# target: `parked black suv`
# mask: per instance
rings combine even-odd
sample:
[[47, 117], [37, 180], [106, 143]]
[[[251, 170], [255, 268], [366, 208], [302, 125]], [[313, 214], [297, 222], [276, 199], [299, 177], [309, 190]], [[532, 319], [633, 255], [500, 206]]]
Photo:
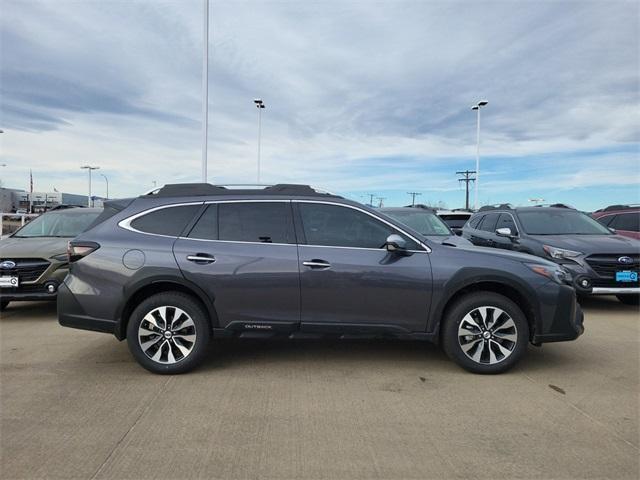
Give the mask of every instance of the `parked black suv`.
[[121, 340], [126, 338], [132, 354], [141, 365], [156, 373], [185, 373], [202, 362], [211, 336], [269, 337], [280, 334], [291, 338], [327, 337], [391, 337], [441, 342], [448, 355], [464, 368], [477, 373], [499, 373], [516, 364], [530, 343], [573, 340], [583, 332], [582, 315], [563, 267], [528, 255], [448, 246], [425, 240], [417, 232], [378, 211], [334, 195], [319, 192], [307, 186], [279, 185], [265, 188], [237, 190], [207, 184], [167, 185], [154, 194], [107, 203], [95, 226], [69, 243], [70, 271], [59, 291], [58, 315], [61, 325], [111, 333]]
[[477, 246], [492, 247], [528, 253], [551, 260], [563, 266], [571, 272], [575, 289], [580, 295], [615, 295], [622, 303], [636, 305], [640, 297], [640, 286], [637, 273], [640, 269], [640, 241], [617, 235], [586, 214], [565, 205], [542, 206], [513, 208], [509, 205], [503, 205], [482, 207], [463, 228], [463, 236]]

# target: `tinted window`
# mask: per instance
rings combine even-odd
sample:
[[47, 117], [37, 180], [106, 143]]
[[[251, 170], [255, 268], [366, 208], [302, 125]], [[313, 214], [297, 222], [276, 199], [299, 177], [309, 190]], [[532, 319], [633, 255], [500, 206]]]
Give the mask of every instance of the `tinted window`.
[[193, 238], [212, 240], [218, 240], [218, 217], [217, 213], [218, 205], [213, 204], [208, 206], [202, 216], [198, 220], [193, 229], [189, 232], [188, 237]]
[[180, 206], [164, 208], [151, 212], [140, 217], [131, 222], [131, 227], [142, 232], [176, 237], [180, 235], [184, 229], [201, 207], [201, 205], [188, 205], [186, 206]]
[[424, 235], [445, 236], [450, 236], [452, 233], [445, 223], [435, 214], [431, 212], [416, 209], [412, 210], [392, 210], [383, 212], [410, 227], [414, 230]]
[[513, 219], [510, 214], [502, 213], [499, 217], [496, 225], [496, 229], [503, 228], [510, 228], [513, 235], [517, 234], [517, 228]]
[[483, 216], [475, 216], [477, 217], [473, 217], [469, 222], [469, 225], [470, 227], [476, 229], [478, 225]]
[[608, 216], [601, 217], [596, 220], [603, 225], [607, 226], [614, 220], [616, 216], [614, 215], [606, 215]]
[[[312, 245], [369, 248], [382, 248], [390, 234], [400, 234], [396, 229], [362, 212], [346, 207], [322, 204], [300, 203], [299, 206], [307, 244]], [[411, 250], [419, 249], [418, 245], [412, 240], [403, 235], [407, 243], [407, 248]]]
[[485, 215], [484, 220], [480, 226], [480, 230], [490, 232], [495, 232], [497, 222], [499, 215], [498, 213], [492, 213]]
[[627, 231], [640, 232], [640, 212], [635, 213], [630, 213], [618, 214], [615, 219], [610, 225], [612, 228]]
[[291, 211], [291, 206], [289, 202], [246, 202], [241, 203], [219, 203], [218, 208], [218, 231], [220, 240], [273, 243], [295, 243]]
[[609, 230], [595, 220], [583, 213], [573, 210], [553, 210], [542, 209], [535, 211], [530, 211], [518, 212], [519, 219], [524, 231], [529, 234], [534, 235], [562, 235], [566, 234], [585, 235], [612, 234]]
[[36, 218], [16, 232], [13, 236], [18, 237], [75, 237], [84, 231], [96, 218], [100, 213], [97, 211], [69, 211], [65, 212], [54, 212], [46, 213]]

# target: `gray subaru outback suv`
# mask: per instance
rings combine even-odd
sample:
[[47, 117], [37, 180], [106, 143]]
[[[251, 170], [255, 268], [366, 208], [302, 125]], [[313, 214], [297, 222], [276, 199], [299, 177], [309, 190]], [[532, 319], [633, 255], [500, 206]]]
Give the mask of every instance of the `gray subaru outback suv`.
[[204, 361], [211, 337], [233, 336], [254, 338], [280, 335], [291, 338], [338, 337], [390, 337], [440, 342], [448, 356], [464, 368], [477, 373], [501, 373], [514, 365], [524, 355], [528, 344], [573, 340], [583, 332], [582, 316], [568, 272], [560, 265], [529, 255], [488, 249], [447, 246], [431, 241], [383, 213], [354, 202], [301, 185], [284, 185], [240, 190], [205, 184], [176, 184], [137, 198], [108, 202], [94, 226], [69, 243], [70, 270], [58, 293], [58, 315], [61, 325], [115, 334], [118, 340], [126, 339], [131, 353], [141, 365], [152, 372], [169, 374], [187, 372]]

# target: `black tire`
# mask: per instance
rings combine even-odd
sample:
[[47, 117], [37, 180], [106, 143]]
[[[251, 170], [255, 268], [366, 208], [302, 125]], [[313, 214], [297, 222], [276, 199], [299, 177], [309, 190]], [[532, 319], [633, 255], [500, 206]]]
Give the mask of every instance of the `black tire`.
[[[529, 340], [529, 327], [527, 319], [520, 308], [511, 300], [501, 295], [491, 292], [474, 292], [459, 299], [452, 307], [447, 310], [442, 327], [442, 344], [447, 355], [460, 366], [473, 373], [486, 374], [495, 374], [505, 372], [516, 364], [522, 357], [526, 351]], [[480, 307], [489, 307], [485, 313], [492, 316], [496, 313], [496, 309], [502, 310], [507, 316], [500, 315], [488, 323], [490, 328], [486, 330], [484, 322], [477, 321], [477, 317]], [[459, 329], [467, 327], [474, 330], [473, 335], [466, 335], [459, 338]], [[465, 318], [468, 314], [473, 314], [472, 320], [479, 325], [478, 334]], [[466, 354], [461, 344], [462, 341], [466, 342], [465, 346], [470, 347]], [[485, 341], [483, 336], [485, 331], [489, 331], [485, 347]], [[509, 351], [508, 355], [503, 355], [503, 351]], [[478, 361], [470, 357], [479, 356]], [[510, 317], [511, 323], [505, 318]], [[493, 309], [490, 314], [489, 308]]]
[[[211, 326], [206, 312], [199, 302], [189, 295], [179, 292], [163, 292], [152, 296], [140, 303], [131, 314], [127, 328], [127, 342], [130, 351], [139, 364], [149, 371], [159, 374], [178, 374], [188, 372], [199, 366], [206, 357], [211, 337]], [[180, 320], [182, 313], [175, 318], [178, 309], [182, 310], [191, 321], [188, 327], [180, 327], [188, 322]], [[173, 329], [164, 327], [171, 326], [171, 320], [176, 322], [177, 329], [168, 337], [166, 332]], [[145, 317], [153, 312], [156, 325], [152, 325]], [[166, 319], [164, 326], [162, 322], [162, 307], [168, 307], [164, 310]], [[148, 345], [156, 340], [145, 352], [140, 342]], [[154, 330], [151, 335], [139, 337], [143, 332]], [[158, 360], [154, 360], [151, 356], [154, 352], [159, 355]], [[188, 349], [189, 353], [180, 357], [184, 349]], [[196, 336], [193, 342], [184, 340]]]
[[0, 311], [4, 311], [7, 307], [9, 305], [10, 301], [0, 301]]
[[637, 306], [640, 305], [640, 295], [635, 294], [631, 294], [629, 295], [616, 295], [617, 299], [624, 304], [627, 305]]

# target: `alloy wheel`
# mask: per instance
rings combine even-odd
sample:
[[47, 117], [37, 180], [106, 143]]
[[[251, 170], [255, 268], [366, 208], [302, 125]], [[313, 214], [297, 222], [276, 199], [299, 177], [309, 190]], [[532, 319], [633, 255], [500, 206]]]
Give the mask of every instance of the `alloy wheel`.
[[465, 355], [476, 363], [492, 365], [502, 362], [511, 355], [517, 344], [518, 334], [516, 324], [509, 314], [499, 308], [491, 306], [476, 307], [464, 316], [458, 327], [458, 342]]
[[145, 355], [155, 362], [163, 364], [174, 364], [184, 359], [193, 351], [196, 340], [196, 331], [195, 324], [190, 316], [182, 309], [172, 306], [162, 306], [153, 309], [143, 317], [138, 328], [138, 342]]

